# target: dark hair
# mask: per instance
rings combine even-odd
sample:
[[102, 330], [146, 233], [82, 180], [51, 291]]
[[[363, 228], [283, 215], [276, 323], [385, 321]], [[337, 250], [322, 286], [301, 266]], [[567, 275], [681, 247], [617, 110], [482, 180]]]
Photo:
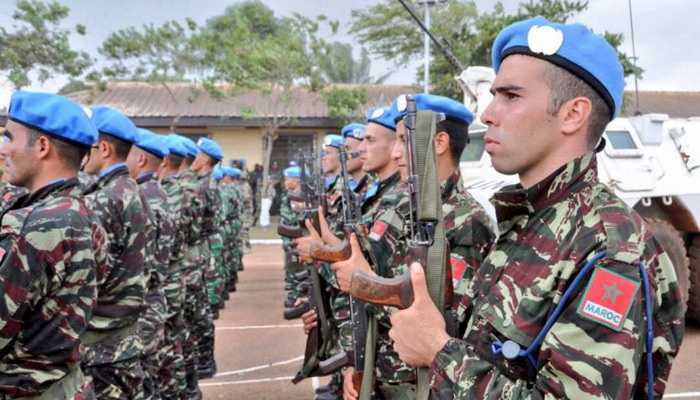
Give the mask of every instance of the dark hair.
[[462, 154], [469, 140], [468, 133], [469, 125], [463, 121], [459, 121], [454, 119], [449, 118], [436, 124], [436, 132], [446, 132], [449, 138], [450, 152], [452, 160], [456, 164], [458, 164]]
[[206, 157], [206, 161], [207, 161], [209, 166], [212, 167], [213, 167], [221, 161], [212, 157], [205, 153], [204, 153]]
[[188, 154], [183, 159], [184, 164], [188, 166], [191, 166], [194, 161], [195, 157]]
[[126, 159], [130, 151], [132, 144], [115, 136], [107, 134], [100, 132], [98, 141], [102, 141], [106, 142], [110, 144], [114, 147], [116, 157], [122, 160]]
[[183, 162], [183, 157], [176, 154], [171, 153], [166, 157], [173, 169], [179, 169]]
[[589, 118], [587, 141], [588, 147], [592, 150], [597, 144], [611, 118], [610, 110], [608, 106], [601, 96], [588, 84], [568, 71], [551, 63], [547, 63], [547, 66], [543, 68], [541, 75], [547, 83], [550, 89], [550, 97], [547, 112], [555, 117], [564, 103], [576, 97], [586, 97], [591, 101], [592, 107], [591, 114]]
[[62, 160], [72, 168], [79, 170], [84, 157], [88, 154], [89, 148], [76, 145], [52, 136], [45, 134], [33, 129], [28, 128], [27, 147], [33, 147], [40, 136], [46, 137], [56, 149], [60, 159]]

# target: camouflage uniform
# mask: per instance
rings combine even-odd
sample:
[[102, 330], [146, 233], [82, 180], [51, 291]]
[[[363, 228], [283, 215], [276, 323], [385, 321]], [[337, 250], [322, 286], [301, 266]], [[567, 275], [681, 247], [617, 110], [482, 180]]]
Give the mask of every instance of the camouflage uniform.
[[18, 198], [27, 194], [28, 192], [25, 188], [16, 186], [5, 182], [0, 182], [0, 213], [1, 213], [10, 208], [13, 204]]
[[[221, 249], [223, 245], [218, 229], [220, 225], [221, 197], [211, 170], [198, 176], [198, 179], [204, 200], [204, 205], [202, 217], [202, 235], [209, 245], [209, 251], [203, 255], [203, 269], [209, 304], [209, 312], [213, 317], [213, 308], [219, 308], [223, 301], [220, 296], [220, 286], [224, 283], [220, 280], [218, 269], [220, 262]], [[201, 333], [198, 344], [199, 364], [199, 370], [215, 366], [214, 353], [214, 325], [212, 321]]]
[[106, 270], [98, 270], [98, 298], [96, 307], [84, 338], [85, 350], [82, 363], [94, 382], [96, 396], [100, 398], [121, 399], [143, 399], [143, 371], [140, 364], [140, 357], [143, 350], [143, 344], [137, 332], [137, 319], [145, 311], [146, 275], [151, 266], [147, 264], [153, 257], [146, 245], [149, 225], [137, 183], [129, 176], [124, 163], [113, 165], [87, 192], [86, 197], [107, 232], [109, 247]]
[[186, 250], [186, 239], [188, 235], [192, 218], [191, 210], [185, 202], [184, 192], [175, 175], [161, 179], [161, 186], [166, 195], [174, 226], [173, 242], [169, 256], [169, 268], [164, 288], [167, 305], [164, 342], [158, 351], [161, 364], [157, 383], [161, 390], [162, 399], [174, 399], [183, 398], [186, 391], [185, 368], [182, 348], [185, 335], [184, 306], [185, 300], [185, 284], [182, 272]]
[[[242, 237], [242, 241], [246, 249], [250, 249], [250, 240], [249, 233], [250, 227], [254, 224], [255, 216], [255, 209], [253, 191], [247, 179], [241, 178], [237, 187], [239, 191], [242, 202], [243, 209], [244, 211], [242, 221], [242, 228], [241, 233]], [[241, 268], [243, 266], [241, 262]]]
[[84, 334], [97, 297], [96, 271], [105, 268], [107, 247], [106, 234], [96, 217], [84, 204], [77, 179], [71, 178], [52, 183], [18, 200], [2, 217], [2, 229], [0, 233], [0, 293], [4, 294], [0, 308], [0, 398], [32, 397], [41, 395], [51, 398], [93, 399], [93, 392], [81, 392], [80, 388], [86, 386], [79, 355], [80, 336]]
[[184, 259], [182, 272], [186, 287], [185, 304], [184, 303], [185, 337], [183, 341], [183, 355], [187, 378], [187, 389], [191, 397], [195, 392], [199, 392], [197, 381], [197, 373], [199, 356], [198, 347], [200, 341], [201, 333], [213, 325], [209, 310], [209, 304], [206, 298], [203, 271], [203, 257], [208, 254], [208, 242], [201, 232], [204, 201], [197, 175], [189, 169], [179, 174], [179, 182], [183, 190], [185, 203], [191, 212], [191, 221], [186, 238], [187, 249]]
[[227, 285], [227, 291], [235, 290], [235, 286], [238, 280], [238, 271], [242, 270], [242, 251], [243, 247], [242, 238], [242, 226], [243, 202], [239, 188], [236, 182], [223, 185], [225, 193], [228, 193], [230, 205], [228, 213], [225, 219], [225, 223], [228, 229], [225, 249], [228, 264], [230, 279]]
[[224, 301], [228, 299], [228, 288], [231, 287], [233, 280], [237, 278], [237, 269], [232, 272], [232, 256], [230, 248], [238, 246], [233, 237], [233, 221], [230, 217], [237, 218], [235, 214], [236, 206], [234, 202], [234, 195], [231, 186], [220, 181], [217, 187], [221, 198], [221, 218], [219, 226], [219, 233], [222, 239], [222, 243], [226, 243], [226, 247], [222, 246], [219, 263], [217, 266], [220, 278], [223, 282], [223, 291], [221, 295]]
[[142, 367], [145, 373], [144, 392], [146, 399], [153, 398], [157, 399], [161, 398], [159, 379], [159, 374], [163, 359], [159, 359], [159, 349], [164, 345], [165, 325], [166, 317], [168, 313], [168, 303], [173, 300], [166, 299], [164, 287], [169, 274], [170, 253], [175, 234], [174, 222], [168, 202], [168, 198], [161, 188], [155, 173], [150, 172], [141, 175], [136, 179], [142, 195], [149, 206], [155, 227], [154, 243], [150, 246], [154, 251], [155, 260], [149, 273], [146, 298], [148, 306], [146, 311], [139, 320], [139, 332], [144, 344], [144, 351], [142, 355]]
[[[439, 398], [596, 398], [625, 399], [646, 397], [645, 345], [643, 340], [646, 321], [639, 265], [643, 260], [650, 279], [653, 314], [655, 390], [662, 394], [670, 371], [671, 362], [680, 345], [684, 328], [681, 300], [672, 264], [638, 215], [597, 179], [595, 154], [591, 153], [572, 161], [528, 190], [518, 185], [503, 188], [493, 198], [499, 222], [500, 236], [476, 275], [460, 305], [461, 315], [469, 320], [463, 340], [451, 339], [437, 355], [430, 368], [432, 389]], [[575, 288], [573, 295], [533, 356], [537, 370], [523, 357], [508, 360], [492, 351], [492, 346], [510, 339], [524, 349], [533, 342], [574, 278], [587, 262], [606, 249], [606, 254]], [[609, 310], [620, 307], [618, 325], [593, 317], [587, 307], [594, 300]]]
[[[298, 256], [293, 246], [294, 240], [283, 236], [282, 239], [285, 256], [284, 268], [285, 270], [285, 283], [296, 286], [297, 282], [294, 273], [299, 272], [296, 266], [299, 264], [298, 260]], [[280, 207], [280, 223], [290, 226], [298, 226], [300, 222], [297, 213], [293, 211], [290, 201], [288, 198], [286, 189], [284, 189], [281, 194]], [[288, 295], [289, 298], [295, 299], [300, 295], [294, 288]]]

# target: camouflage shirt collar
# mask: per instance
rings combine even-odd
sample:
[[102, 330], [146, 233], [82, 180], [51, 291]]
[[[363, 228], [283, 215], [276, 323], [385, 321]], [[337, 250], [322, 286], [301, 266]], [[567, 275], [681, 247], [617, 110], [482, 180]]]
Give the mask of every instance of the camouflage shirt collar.
[[450, 198], [457, 188], [463, 187], [460, 170], [458, 169], [441, 183], [441, 189], [442, 199], [443, 203]]
[[108, 183], [118, 176], [128, 175], [128, 170], [125, 163], [119, 163], [112, 166], [110, 170], [103, 174], [100, 174], [98, 181], [97, 181], [100, 187], [104, 187]]
[[61, 191], [69, 190], [69, 195], [72, 190], [76, 190], [75, 194], [76, 196], [80, 194], [78, 178], [74, 178], [62, 179], [54, 181], [39, 189], [22, 197], [14, 204], [13, 209], [26, 207], [40, 200], [48, 197], [54, 193]]
[[141, 184], [147, 181], [151, 180], [155, 180], [157, 179], [157, 175], [154, 171], [143, 172], [140, 176], [138, 176], [136, 180], [138, 184]]
[[597, 182], [597, 164], [595, 153], [589, 152], [582, 157], [572, 160], [555, 171], [546, 178], [526, 190], [519, 184], [507, 186], [495, 193], [491, 201], [494, 206], [499, 221], [510, 219], [521, 214], [532, 213], [546, 208], [586, 186]]

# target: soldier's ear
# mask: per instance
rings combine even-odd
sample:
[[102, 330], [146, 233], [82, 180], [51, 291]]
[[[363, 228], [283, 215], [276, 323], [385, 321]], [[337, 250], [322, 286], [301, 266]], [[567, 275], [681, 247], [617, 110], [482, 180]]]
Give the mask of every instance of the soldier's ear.
[[439, 156], [447, 152], [449, 153], [450, 143], [449, 139], [449, 135], [445, 132], [437, 132], [434, 138], [436, 154]]
[[34, 146], [37, 152], [37, 158], [42, 159], [47, 158], [51, 151], [55, 152], [57, 150], [49, 138], [41, 134], [37, 139]]

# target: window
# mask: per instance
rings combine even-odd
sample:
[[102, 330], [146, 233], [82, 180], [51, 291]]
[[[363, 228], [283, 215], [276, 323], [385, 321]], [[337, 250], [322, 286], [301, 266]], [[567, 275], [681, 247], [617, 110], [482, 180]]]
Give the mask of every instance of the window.
[[612, 147], [616, 150], [628, 150], [637, 149], [637, 147], [630, 133], [630, 132], [622, 130], [617, 130], [613, 131], [605, 131]]
[[460, 158], [460, 162], [476, 162], [480, 161], [484, 151], [485, 144], [484, 137], [484, 132], [473, 134], [470, 133], [470, 141], [466, 146]]

